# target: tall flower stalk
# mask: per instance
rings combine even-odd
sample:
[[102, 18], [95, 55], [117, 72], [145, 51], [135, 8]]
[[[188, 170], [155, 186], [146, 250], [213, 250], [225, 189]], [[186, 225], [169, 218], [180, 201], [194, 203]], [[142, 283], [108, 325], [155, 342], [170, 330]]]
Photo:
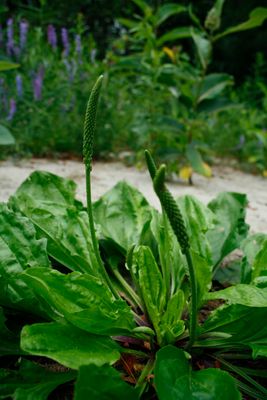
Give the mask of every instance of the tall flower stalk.
[[191, 348], [194, 343], [196, 338], [197, 316], [197, 284], [190, 248], [189, 238], [186, 229], [181, 212], [174, 198], [165, 185], [165, 165], [162, 165], [158, 170], [150, 153], [147, 149], [145, 153], [148, 169], [153, 183], [154, 189], [160, 201], [163, 211], [165, 211], [175, 235], [179, 243], [182, 252], [185, 256], [187, 262], [190, 281], [191, 289], [191, 298], [190, 321], [190, 340], [189, 338], [188, 348]]
[[88, 102], [86, 111], [84, 124], [83, 147], [83, 157], [85, 166], [86, 180], [87, 211], [89, 220], [89, 224], [92, 241], [93, 246], [97, 261], [99, 269], [105, 279], [107, 285], [115, 296], [118, 297], [116, 290], [114, 288], [103, 263], [100, 253], [96, 236], [94, 224], [92, 207], [91, 190], [91, 179], [92, 161], [94, 138], [96, 127], [96, 123], [97, 109], [100, 92], [102, 84], [103, 76], [101, 75], [96, 82], [91, 92]]

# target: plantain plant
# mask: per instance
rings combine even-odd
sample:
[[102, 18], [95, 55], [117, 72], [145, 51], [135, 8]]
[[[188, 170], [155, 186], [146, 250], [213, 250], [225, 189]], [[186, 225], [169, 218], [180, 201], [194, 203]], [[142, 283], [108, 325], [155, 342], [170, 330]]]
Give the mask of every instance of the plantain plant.
[[[266, 377], [267, 335], [266, 320], [267, 310], [266, 260], [267, 256], [267, 235], [248, 235], [248, 227], [245, 221], [246, 195], [223, 192], [206, 207], [191, 195], [174, 199], [164, 183], [165, 165], [157, 168], [150, 153], [145, 153], [154, 188], [162, 206], [162, 213], [151, 207], [142, 194], [125, 182], [120, 182], [96, 202], [92, 204], [90, 175], [92, 167], [93, 143], [96, 125], [96, 110], [103, 78], [99, 77], [93, 89], [87, 106], [84, 130], [84, 156], [87, 196], [87, 208], [75, 198], [75, 183], [47, 172], [37, 171], [31, 174], [6, 204], [0, 204], [0, 296], [1, 314], [0, 353], [2, 360], [0, 398], [32, 399], [63, 398], [86, 399], [191, 399], [241, 399], [241, 393], [252, 399], [265, 399], [267, 391], [263, 383]], [[220, 282], [227, 280], [227, 273], [222, 274], [221, 262], [236, 248], [242, 249], [244, 256], [230, 277], [235, 276], [235, 284], [224, 289]]]

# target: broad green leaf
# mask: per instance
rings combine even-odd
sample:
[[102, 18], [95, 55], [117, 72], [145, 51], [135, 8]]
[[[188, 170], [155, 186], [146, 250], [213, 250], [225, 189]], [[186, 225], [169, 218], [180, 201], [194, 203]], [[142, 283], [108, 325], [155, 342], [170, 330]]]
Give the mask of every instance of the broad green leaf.
[[177, 40], [191, 37], [191, 27], [178, 27], [180, 28], [176, 28], [170, 31], [158, 38], [157, 42], [157, 46], [159, 47], [163, 46], [166, 42], [169, 42]]
[[263, 7], [257, 7], [259, 8], [255, 8], [250, 14], [248, 20], [242, 23], [235, 26], [229, 28], [215, 36], [213, 40], [215, 41], [225, 36], [233, 33], [247, 30], [255, 28], [261, 26], [267, 17], [267, 8]]
[[0, 389], [0, 398], [2, 399], [11, 398], [17, 400], [46, 400], [51, 392], [58, 386], [75, 379], [77, 373], [75, 371], [57, 372], [53, 372], [37, 364], [27, 360], [19, 360], [20, 368], [15, 370], [7, 369], [9, 370], [0, 370], [0, 378], [1, 382]]
[[[267, 357], [267, 328], [266, 324], [267, 314], [267, 307], [262, 308], [258, 307], [249, 307], [238, 304], [234, 304], [230, 305], [225, 305], [213, 311], [201, 327], [201, 331], [204, 335], [198, 339], [198, 345], [202, 347], [213, 347], [230, 349], [228, 347], [239, 348], [241, 346], [250, 347], [252, 350], [252, 356], [255, 358], [259, 356]], [[242, 300], [237, 301], [242, 302]]]
[[155, 375], [155, 385], [159, 400], [219, 400], [231, 399], [232, 400], [241, 400], [241, 395], [237, 389], [235, 381], [227, 372], [211, 368], [198, 371], [192, 371], [189, 363], [188, 356], [184, 351], [173, 346], [167, 346], [157, 352], [156, 358]]
[[[6, 355], [10, 355], [21, 354], [21, 351], [19, 345], [19, 337], [7, 328], [6, 324], [6, 320], [3, 309], [0, 306], [0, 356]], [[1, 397], [1, 388], [0, 390], [0, 399]]]
[[212, 261], [210, 244], [206, 236], [209, 231], [213, 228], [214, 224], [216, 218], [209, 208], [202, 203], [196, 198], [190, 195], [185, 195], [177, 198], [177, 202], [182, 213], [186, 226], [190, 241], [190, 245], [193, 250], [201, 255], [206, 260], [208, 264], [212, 265]]
[[206, 70], [210, 61], [211, 57], [212, 47], [210, 40], [205, 36], [204, 36], [202, 32], [198, 32], [194, 29], [191, 29], [191, 35], [197, 49], [197, 53], [203, 70]]
[[166, 289], [167, 293], [171, 292], [175, 292], [182, 284], [185, 273], [185, 262], [184, 257], [181, 252], [177, 239], [173, 232], [168, 219], [165, 214], [162, 215], [154, 210], [150, 226], [151, 231], [155, 239], [159, 257], [163, 279]]
[[7, 61], [5, 61], [1, 60], [0, 63], [0, 72], [6, 71], [9, 70], [18, 68], [21, 65]]
[[246, 195], [236, 193], [224, 192], [219, 194], [216, 198], [209, 203], [208, 206], [217, 217], [214, 228], [210, 230], [207, 234], [212, 250], [213, 260], [213, 264], [216, 266], [221, 262], [223, 258], [239, 247], [242, 240], [247, 236], [248, 226], [245, 222], [247, 199]]
[[221, 96], [211, 99], [203, 100], [199, 103], [197, 107], [197, 111], [200, 113], [204, 113], [208, 114], [213, 113], [217, 113], [222, 111], [232, 109], [230, 110], [236, 109], [237, 113], [240, 108], [240, 104], [232, 102], [227, 97], [223, 97], [223, 95], [219, 95]]
[[173, 3], [166, 3], [168, 4], [163, 4], [163, 5], [159, 7], [155, 15], [155, 25], [158, 27], [160, 25], [170, 17], [174, 15], [176, 15], [186, 11], [187, 9], [186, 7], [179, 4]]
[[254, 262], [252, 266], [252, 279], [254, 279], [258, 277], [263, 274], [264, 275], [265, 274], [266, 276], [267, 268], [267, 240], [265, 240], [262, 245], [261, 249], [259, 251], [256, 255]]
[[196, 252], [192, 250], [191, 249], [191, 254], [194, 268], [197, 282], [197, 303], [199, 308], [202, 303], [203, 303], [203, 299], [208, 291], [210, 290], [211, 286], [212, 275], [211, 266], [212, 265], [208, 264], [208, 260], [203, 257]]
[[[0, 125], [0, 145], [11, 145], [15, 144], [15, 140], [11, 133], [7, 128], [2, 125]], [[0, 63], [0, 67], [1, 69], [1, 65]]]
[[135, 400], [139, 399], [138, 391], [122, 380], [120, 373], [110, 366], [106, 365], [99, 367], [92, 365], [86, 365], [79, 368], [78, 378], [75, 387], [74, 400], [83, 400], [87, 399], [94, 400], [116, 400], [120, 399]]
[[225, 0], [216, 0], [213, 6], [209, 11], [205, 20], [205, 22], [204, 24], [206, 29], [211, 30], [209, 31], [213, 32], [219, 29], [221, 24], [221, 15], [223, 7]]
[[151, 7], [148, 5], [146, 1], [142, 0], [132, 0], [140, 9], [143, 12], [145, 16], [150, 15], [151, 15], [152, 11]]
[[29, 268], [36, 267], [44, 267], [49, 269], [50, 265], [46, 251], [46, 239], [41, 239], [37, 240], [34, 226], [29, 219], [18, 213], [13, 212], [4, 204], [0, 204], [0, 283], [1, 287], [0, 296], [0, 304], [3, 305], [39, 314], [44, 314], [34, 294], [20, 278], [20, 273]]
[[164, 345], [165, 344], [172, 344], [176, 342], [179, 337], [185, 330], [185, 325], [183, 320], [181, 320], [185, 304], [184, 293], [182, 290], [178, 289], [178, 290], [169, 300], [167, 304], [167, 308], [161, 319], [160, 324], [160, 330]]
[[201, 155], [194, 145], [190, 144], [189, 144], [186, 149], [186, 156], [194, 171], [202, 175], [207, 177], [211, 177], [211, 169], [207, 168], [207, 164], [205, 164], [203, 160]]
[[198, 103], [202, 102], [204, 100], [211, 99], [215, 98], [221, 94], [224, 89], [228, 86], [233, 84], [233, 79], [230, 75], [221, 73], [214, 73], [206, 76], [205, 77], [202, 82], [200, 92], [198, 98]]
[[34, 172], [19, 188], [10, 200], [11, 207], [18, 209], [32, 221], [40, 237], [47, 237], [48, 254], [62, 264], [74, 271], [88, 272], [96, 275], [101, 276], [93, 249], [90, 233], [87, 213], [82, 210], [82, 204], [74, 199], [76, 186], [74, 182], [57, 176], [47, 172]]
[[102, 234], [105, 238], [113, 240], [116, 243], [126, 252], [133, 244], [139, 244], [141, 234], [146, 228], [152, 216], [152, 212], [153, 208], [149, 205], [147, 201], [139, 191], [123, 181], [117, 184], [109, 191], [102, 196], [93, 206], [93, 211], [95, 222], [100, 225]]
[[92, 335], [69, 324], [63, 323], [53, 322], [51, 323], [42, 323], [24, 326], [21, 333], [21, 348], [30, 355], [34, 355], [47, 357], [69, 368], [76, 369], [83, 365], [92, 364], [99, 366], [103, 365], [107, 363], [112, 364], [120, 358], [119, 347], [112, 339], [104, 336]]
[[45, 304], [55, 310], [59, 317], [63, 317], [77, 327], [93, 334], [110, 335], [129, 333], [135, 326], [130, 307], [122, 300], [115, 300], [111, 293], [100, 279], [87, 274], [73, 273], [66, 275], [54, 270], [49, 271], [43, 268], [33, 268], [23, 274], [23, 278], [28, 285], [40, 298]]
[[238, 304], [250, 307], [267, 307], [267, 288], [258, 288], [254, 286], [250, 285], [242, 284], [237, 284], [239, 285], [232, 286], [220, 291], [211, 292], [206, 295], [206, 300], [217, 299], [222, 299], [226, 301], [230, 304]]
[[159, 325], [162, 314], [166, 305], [166, 292], [161, 273], [150, 248], [145, 246], [139, 246], [134, 250], [133, 257], [133, 264], [132, 268], [136, 269], [135, 275], [137, 275], [140, 292], [150, 319], [157, 333], [159, 342], [161, 342], [162, 339], [160, 335]]

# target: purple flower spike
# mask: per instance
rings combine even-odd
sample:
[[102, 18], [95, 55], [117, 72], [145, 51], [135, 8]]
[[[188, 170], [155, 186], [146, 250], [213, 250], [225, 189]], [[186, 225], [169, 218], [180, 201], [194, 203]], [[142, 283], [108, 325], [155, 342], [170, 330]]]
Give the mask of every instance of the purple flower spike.
[[20, 22], [20, 48], [22, 51], [25, 47], [27, 40], [27, 36], [29, 25], [27, 21], [23, 20], [21, 21]]
[[80, 61], [80, 59], [82, 54], [82, 50], [81, 37], [79, 34], [76, 34], [75, 37], [75, 50], [79, 58]]
[[13, 19], [11, 18], [7, 20], [7, 42], [6, 47], [7, 45], [7, 51], [8, 55], [11, 55], [14, 51], [14, 45], [13, 28]]
[[48, 42], [55, 51], [57, 47], [57, 36], [55, 27], [51, 24], [47, 26], [47, 36]]
[[70, 47], [69, 43], [68, 32], [66, 28], [62, 28], [61, 31], [61, 36], [64, 49], [64, 52], [63, 54], [66, 58], [69, 54]]
[[34, 100], [38, 101], [41, 100], [42, 96], [42, 92], [44, 73], [44, 68], [42, 67], [40, 67], [33, 81], [33, 82]]
[[9, 109], [9, 113], [7, 117], [7, 121], [11, 121], [13, 118], [16, 112], [16, 101], [12, 98], [11, 100], [10, 98]]
[[21, 75], [16, 75], [16, 84], [17, 94], [20, 99], [23, 95], [23, 84]]

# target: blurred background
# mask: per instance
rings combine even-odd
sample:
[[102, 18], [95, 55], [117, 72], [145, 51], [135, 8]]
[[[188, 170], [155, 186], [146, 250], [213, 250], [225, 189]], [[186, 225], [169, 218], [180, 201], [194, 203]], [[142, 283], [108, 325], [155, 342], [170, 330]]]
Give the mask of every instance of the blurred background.
[[81, 158], [83, 118], [90, 89], [99, 74], [104, 73], [104, 83], [99, 110], [95, 154], [97, 158], [112, 159], [123, 158], [127, 163], [142, 164], [144, 147], [150, 148], [158, 161], [168, 162], [169, 172], [174, 172], [189, 180], [193, 171], [210, 177], [212, 164], [219, 159], [226, 159], [247, 170], [267, 176], [267, 0], [199, 0], [195, 1], [133, 0], [77, 0], [73, 2], [53, 0], [0, 0], [0, 158], [19, 157]]

